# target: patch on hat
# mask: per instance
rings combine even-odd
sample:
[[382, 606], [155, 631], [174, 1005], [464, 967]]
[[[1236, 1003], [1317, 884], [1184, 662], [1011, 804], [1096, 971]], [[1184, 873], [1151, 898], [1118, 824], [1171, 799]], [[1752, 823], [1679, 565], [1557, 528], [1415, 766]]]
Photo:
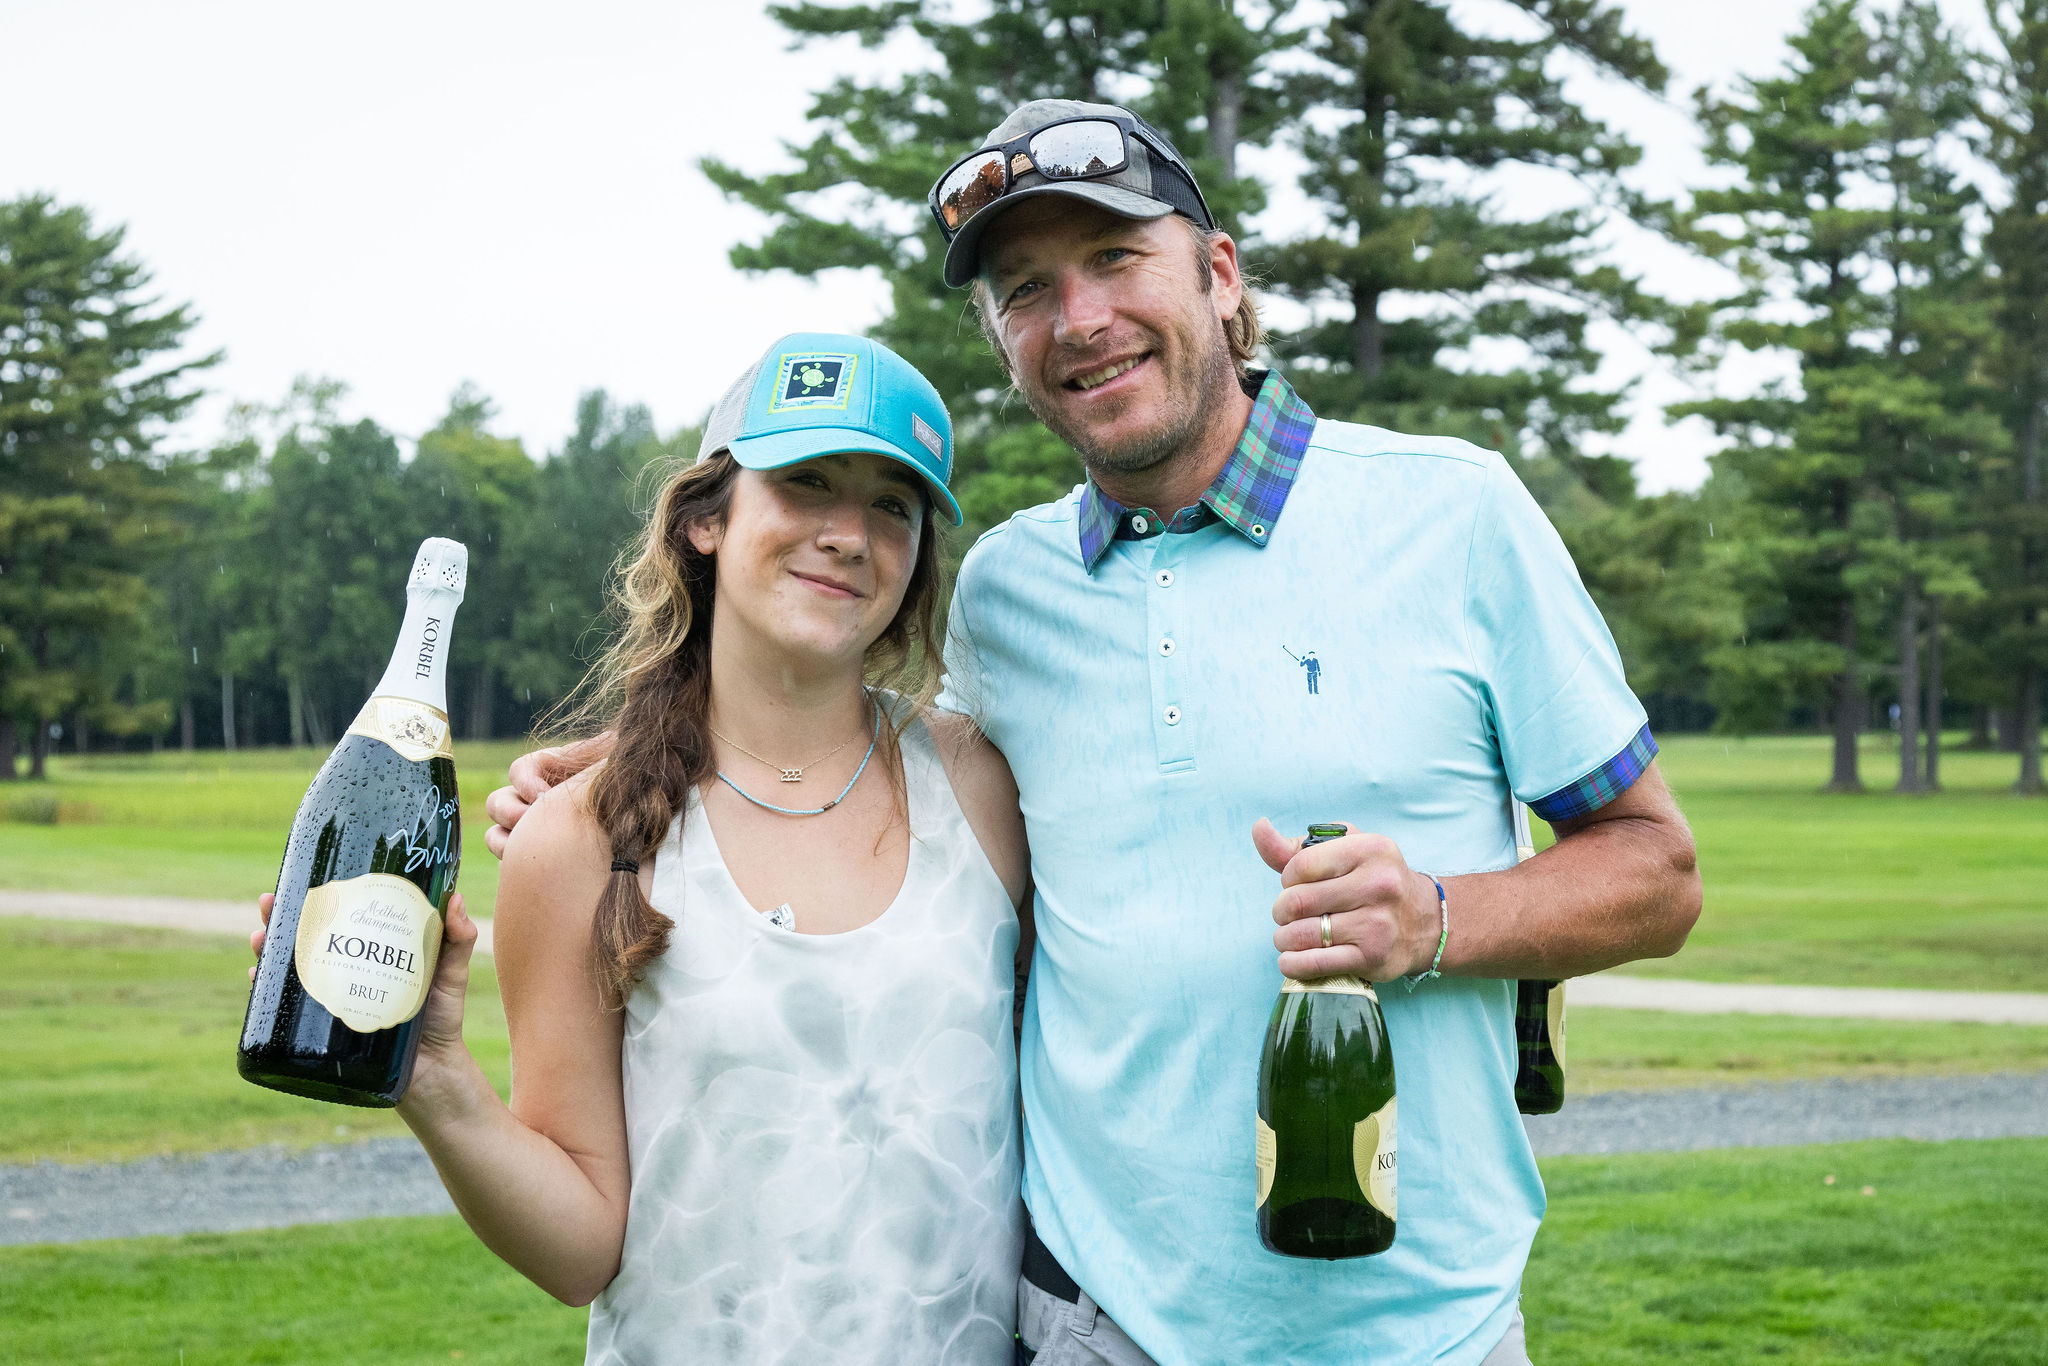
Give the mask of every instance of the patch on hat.
[[914, 437], [919, 443], [929, 450], [933, 457], [943, 462], [945, 458], [943, 439], [937, 431], [920, 416], [912, 413], [912, 429]]
[[848, 353], [785, 353], [780, 357], [777, 381], [768, 410], [771, 414], [814, 408], [846, 408], [850, 387], [859, 357]]

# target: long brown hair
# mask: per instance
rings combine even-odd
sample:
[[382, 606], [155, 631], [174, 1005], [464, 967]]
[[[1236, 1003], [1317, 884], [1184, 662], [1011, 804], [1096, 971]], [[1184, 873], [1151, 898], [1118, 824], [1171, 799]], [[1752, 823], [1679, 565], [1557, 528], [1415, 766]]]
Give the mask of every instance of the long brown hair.
[[[740, 465], [722, 451], [707, 460], [683, 466], [665, 479], [645, 528], [614, 572], [610, 608], [620, 625], [611, 644], [545, 728], [558, 736], [613, 732], [614, 746], [583, 794], [588, 811], [609, 838], [614, 867], [598, 905], [593, 931], [594, 953], [607, 1003], [620, 1007], [649, 964], [665, 953], [672, 921], [649, 904], [635, 872], [624, 869], [653, 857], [692, 788], [711, 778], [717, 768], [709, 729], [711, 637], [717, 558], [698, 551], [686, 533], [699, 520], [721, 521], [728, 515]], [[922, 536], [902, 605], [867, 653], [864, 674], [870, 683], [892, 683], [911, 701], [894, 725], [883, 727], [885, 770], [901, 785], [896, 743], [902, 727], [931, 701], [939, 675], [938, 607], [942, 596], [940, 530], [927, 500]]]

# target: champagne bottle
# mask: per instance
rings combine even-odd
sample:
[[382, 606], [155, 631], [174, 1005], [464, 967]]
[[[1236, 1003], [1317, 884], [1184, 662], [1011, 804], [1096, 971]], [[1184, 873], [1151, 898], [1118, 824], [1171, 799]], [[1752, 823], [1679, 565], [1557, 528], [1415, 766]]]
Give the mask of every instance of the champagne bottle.
[[[1396, 1235], [1396, 1109], [1394, 1063], [1383, 1014], [1372, 986], [1350, 974], [1309, 981], [1285, 980], [1270, 1018], [1260, 1067], [1256, 1132], [1258, 1232], [1265, 1248], [1284, 1255], [1335, 1260], [1384, 1252]], [[1342, 825], [1312, 825], [1303, 848], [1345, 834]]]
[[[1555, 980], [1518, 980], [1515, 1027], [1519, 1065], [1514, 1088], [1518, 1111], [1524, 1114], [1549, 1114], [1562, 1109], [1565, 1090], [1565, 983]], [[1518, 863], [1535, 856], [1527, 806], [1510, 796], [1509, 800]]]
[[343, 1104], [390, 1108], [405, 1094], [417, 1049], [421, 1010], [432, 982], [460, 857], [459, 809], [445, 698], [450, 629], [466, 583], [467, 549], [457, 542], [434, 537], [421, 544], [409, 579], [404, 623], [383, 679], [308, 788], [297, 813], [283, 858], [266, 941], [248, 1004], [237, 1060], [239, 1075], [261, 1086]]

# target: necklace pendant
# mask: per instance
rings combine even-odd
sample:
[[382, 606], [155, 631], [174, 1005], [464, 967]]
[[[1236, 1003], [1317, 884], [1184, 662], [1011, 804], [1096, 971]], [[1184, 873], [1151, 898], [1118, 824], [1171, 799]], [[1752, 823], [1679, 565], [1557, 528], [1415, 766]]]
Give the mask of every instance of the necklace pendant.
[[785, 768], [779, 770], [781, 783], [796, 783], [801, 781], [803, 776], [803, 769], [796, 769]]

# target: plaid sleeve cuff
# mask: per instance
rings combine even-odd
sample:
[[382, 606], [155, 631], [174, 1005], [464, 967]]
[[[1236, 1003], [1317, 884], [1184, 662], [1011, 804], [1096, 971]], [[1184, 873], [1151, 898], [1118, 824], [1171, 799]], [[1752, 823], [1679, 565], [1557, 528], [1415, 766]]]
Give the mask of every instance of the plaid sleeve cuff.
[[1659, 751], [1647, 722], [1620, 752], [1581, 779], [1530, 804], [1530, 809], [1540, 818], [1551, 823], [1583, 816], [1601, 808], [1626, 791], [1641, 776]]

